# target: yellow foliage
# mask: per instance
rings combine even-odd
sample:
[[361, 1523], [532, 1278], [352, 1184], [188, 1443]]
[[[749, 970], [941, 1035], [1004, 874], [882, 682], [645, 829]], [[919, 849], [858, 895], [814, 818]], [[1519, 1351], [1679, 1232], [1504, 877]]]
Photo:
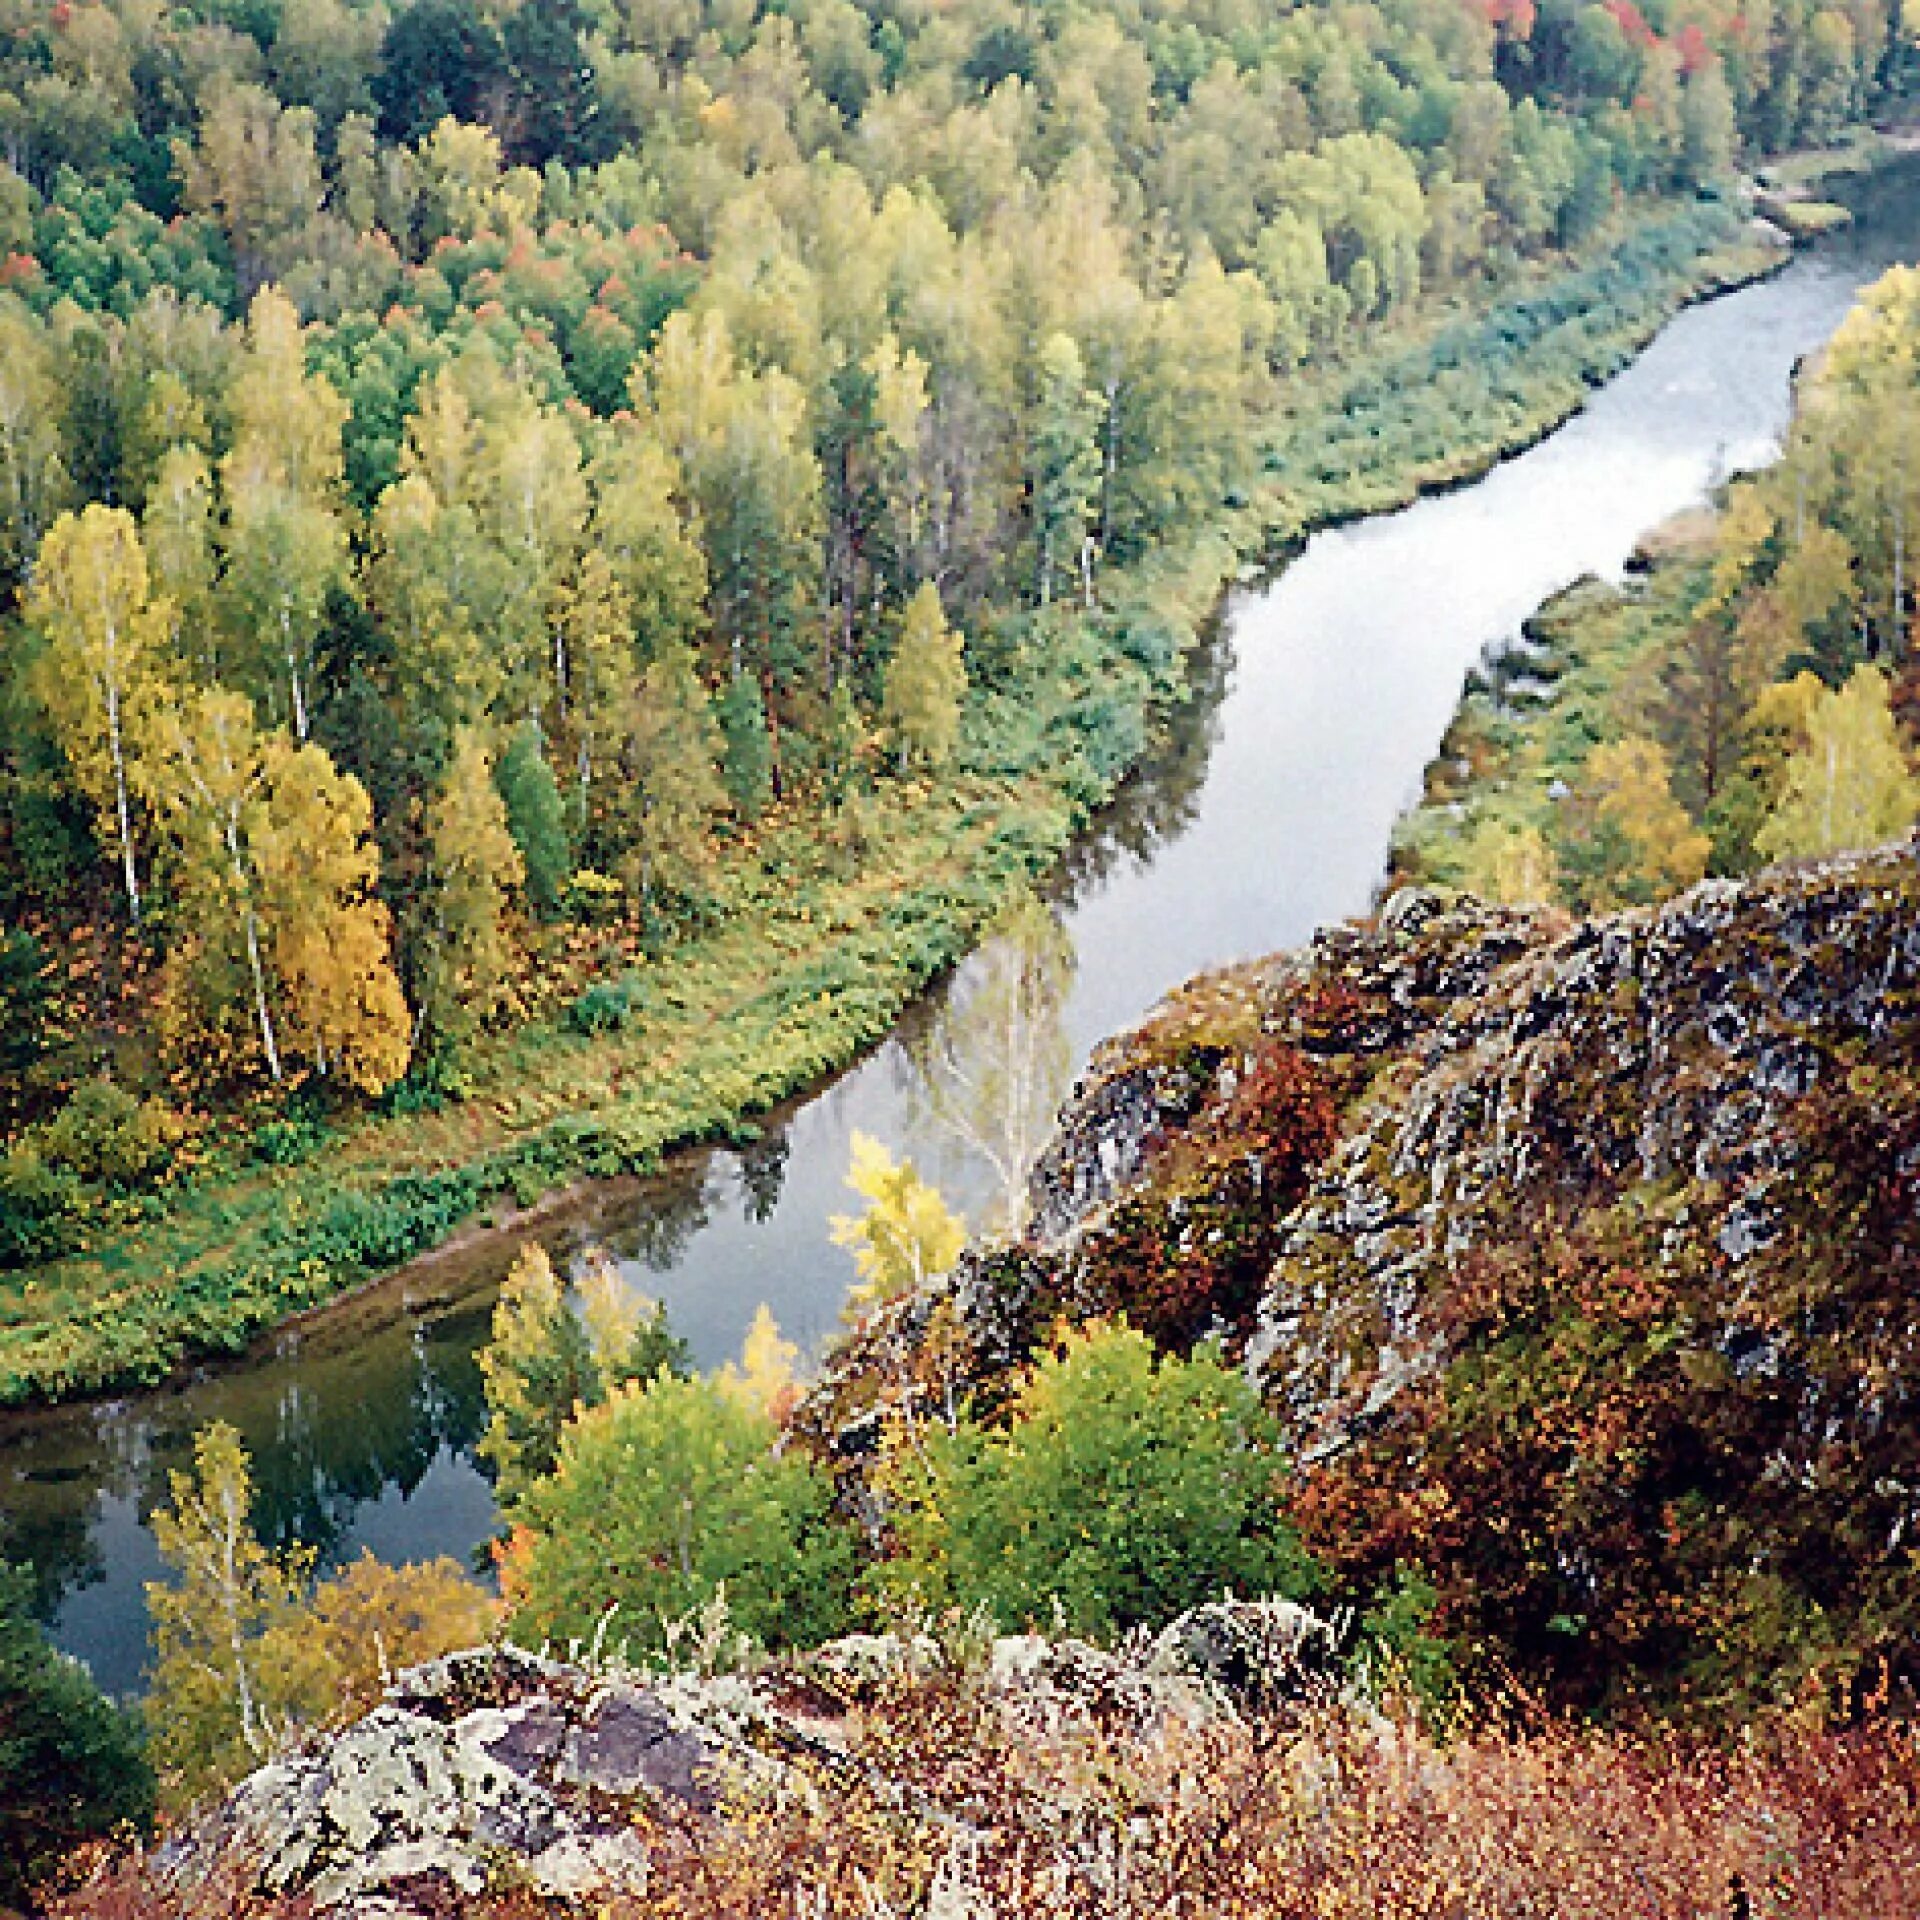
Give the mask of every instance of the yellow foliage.
[[768, 1305], [761, 1303], [745, 1337], [740, 1363], [726, 1363], [715, 1377], [720, 1391], [746, 1410], [780, 1421], [800, 1395], [796, 1369], [800, 1349], [782, 1336]]
[[852, 1142], [852, 1162], [846, 1183], [869, 1203], [860, 1216], [834, 1216], [830, 1227], [835, 1243], [853, 1252], [860, 1279], [849, 1295], [853, 1313], [916, 1288], [927, 1278], [950, 1269], [966, 1244], [965, 1223], [947, 1207], [938, 1190], [922, 1179], [910, 1160], [895, 1163], [885, 1147], [867, 1134], [855, 1132]]

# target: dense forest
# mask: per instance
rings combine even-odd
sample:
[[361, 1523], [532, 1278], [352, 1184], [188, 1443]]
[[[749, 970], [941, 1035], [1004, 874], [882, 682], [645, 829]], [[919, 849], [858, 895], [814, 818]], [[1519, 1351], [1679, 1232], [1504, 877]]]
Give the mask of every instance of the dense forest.
[[[1903, 46], [1887, 9], [1412, 4], [1299, 10], [793, 6], [707, 11], [612, 5], [109, 4], [11, 7], [0, 68], [0, 319], [1, 897], [5, 917], [0, 1260], [41, 1265], [146, 1209], [154, 1185], [305, 1157], [359, 1108], [420, 1113], [462, 1093], [486, 1036], [528, 1021], [590, 1034], [630, 1019], [660, 953], [741, 924], [820, 861], [860, 873], [889, 842], [1003, 832], [1017, 870], [1059, 843], [1057, 820], [1009, 829], [1008, 780], [1047, 766], [1055, 802], [1096, 799], [1141, 748], [1144, 704], [1177, 678], [1180, 625], [1119, 583], [1260, 484], [1276, 420], [1326, 359], [1590, 237], [1632, 199], [1714, 186], [1737, 154], [1837, 134], [1896, 78]], [[874, 1027], [863, 1007], [782, 1070], [788, 1086]], [[749, 1076], [687, 1112], [683, 1134], [764, 1099]], [[885, 935], [918, 976], [951, 951], [902, 924]]]

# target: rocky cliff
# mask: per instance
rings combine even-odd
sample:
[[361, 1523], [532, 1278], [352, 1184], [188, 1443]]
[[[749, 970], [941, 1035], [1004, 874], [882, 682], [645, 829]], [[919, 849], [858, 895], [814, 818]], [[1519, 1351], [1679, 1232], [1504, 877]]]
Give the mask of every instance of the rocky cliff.
[[1706, 1704], [1911, 1671], [1920, 1600], [1920, 1422], [1920, 843], [1695, 890], [1661, 907], [1584, 924], [1402, 892], [1373, 923], [1323, 933], [1309, 949], [1195, 981], [1096, 1058], [1033, 1182], [1031, 1232], [1022, 1245], [972, 1252], [950, 1278], [886, 1310], [848, 1341], [806, 1416], [857, 1494], [860, 1462], [889, 1406], [905, 1398], [992, 1397], [1058, 1319], [1121, 1311], [1174, 1346], [1216, 1333], [1238, 1350], [1290, 1427], [1298, 1464], [1294, 1503], [1316, 1549], [1354, 1589], [1411, 1563], [1439, 1587], [1443, 1622], [1465, 1642], [1579, 1699], [1630, 1689]]

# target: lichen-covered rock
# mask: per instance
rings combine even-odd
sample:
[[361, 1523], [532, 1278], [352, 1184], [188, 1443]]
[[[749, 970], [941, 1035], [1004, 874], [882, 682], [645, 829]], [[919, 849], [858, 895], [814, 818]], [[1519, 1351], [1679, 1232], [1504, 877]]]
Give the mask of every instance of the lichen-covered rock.
[[675, 1709], [652, 1687], [592, 1680], [579, 1671], [505, 1647], [449, 1656], [400, 1677], [382, 1704], [360, 1721], [255, 1772], [212, 1817], [173, 1845], [162, 1864], [175, 1887], [191, 1887], [215, 1861], [230, 1873], [238, 1862], [261, 1893], [310, 1896], [316, 1908], [360, 1915], [430, 1912], [445, 1898], [477, 1895], [506, 1879], [540, 1896], [643, 1893], [649, 1861], [632, 1816], [651, 1806], [709, 1815], [725, 1785], [750, 1764], [734, 1740], [703, 1727], [683, 1696]]

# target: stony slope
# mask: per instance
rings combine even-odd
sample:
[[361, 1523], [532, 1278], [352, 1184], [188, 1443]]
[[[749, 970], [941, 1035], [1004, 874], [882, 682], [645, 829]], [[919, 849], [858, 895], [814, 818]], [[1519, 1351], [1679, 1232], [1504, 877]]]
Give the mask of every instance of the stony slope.
[[1581, 924], [1401, 893], [1373, 924], [1323, 933], [1310, 949], [1193, 982], [1096, 1059], [1034, 1181], [1033, 1228], [1024, 1246], [972, 1253], [949, 1281], [894, 1307], [851, 1338], [808, 1411], [812, 1429], [858, 1484], [858, 1465], [889, 1402], [970, 1392], [988, 1398], [1055, 1320], [1123, 1310], [1175, 1346], [1223, 1329], [1289, 1421], [1300, 1461], [1295, 1501], [1314, 1545], [1355, 1589], [1408, 1562], [1435, 1579], [1451, 1631], [1574, 1699], [1643, 1692], [1711, 1706], [1913, 1669], [1920, 1450], [1920, 842], [1849, 859], [1698, 888], [1661, 908]]

